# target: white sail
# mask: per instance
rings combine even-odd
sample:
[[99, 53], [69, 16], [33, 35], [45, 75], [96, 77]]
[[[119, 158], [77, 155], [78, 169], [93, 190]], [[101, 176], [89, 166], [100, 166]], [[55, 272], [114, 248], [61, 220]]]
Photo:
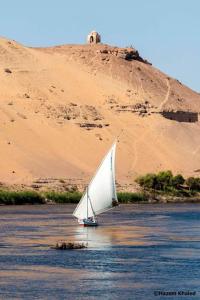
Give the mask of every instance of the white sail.
[[112, 204], [113, 200], [117, 201], [117, 197], [115, 183], [115, 160], [116, 142], [115, 142], [105, 157], [102, 161], [95, 175], [91, 181], [86, 191], [83, 195], [73, 214], [73, 215], [79, 219], [83, 219], [97, 215], [108, 210], [112, 208]]

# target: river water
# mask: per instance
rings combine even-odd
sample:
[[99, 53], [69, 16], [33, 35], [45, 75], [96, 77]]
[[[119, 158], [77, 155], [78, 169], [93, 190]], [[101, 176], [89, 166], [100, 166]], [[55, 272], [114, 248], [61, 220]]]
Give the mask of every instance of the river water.
[[[136, 205], [123, 205], [100, 216], [99, 220], [100, 226], [96, 228], [83, 228], [77, 224], [76, 219], [71, 216], [75, 205], [0, 206], [0, 299], [84, 299], [123, 299], [146, 299], [200, 299], [200, 206], [196, 204], [140, 204]], [[49, 245], [54, 245], [58, 240], [75, 241], [81, 241], [88, 242], [88, 248], [79, 250], [63, 251], [51, 249]], [[171, 297], [162, 293], [174, 293]], [[188, 291], [194, 294], [188, 296]], [[181, 296], [180, 292], [187, 293]]]

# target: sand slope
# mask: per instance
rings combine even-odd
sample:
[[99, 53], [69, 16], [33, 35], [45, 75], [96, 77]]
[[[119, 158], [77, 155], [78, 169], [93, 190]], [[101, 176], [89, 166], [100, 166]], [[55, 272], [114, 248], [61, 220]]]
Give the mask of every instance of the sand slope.
[[[135, 60], [129, 61], [108, 53], [102, 53], [102, 49], [110, 49], [107, 45], [67, 45], [48, 48], [28, 48], [13, 41], [1, 38], [0, 45], [0, 181], [10, 183], [30, 183], [38, 178], [59, 178], [71, 179], [75, 182], [87, 182], [94, 172], [102, 157], [108, 149], [117, 135], [123, 130], [119, 140], [117, 155], [117, 181], [121, 184], [131, 184], [136, 176], [140, 174], [166, 169], [170, 169], [175, 172], [180, 172], [187, 176], [197, 174], [196, 170], [200, 169], [200, 123], [181, 123], [166, 119], [156, 112], [167, 109], [199, 111], [200, 95], [156, 69], [152, 66]], [[133, 111], [139, 104], [146, 102], [147, 112]]]

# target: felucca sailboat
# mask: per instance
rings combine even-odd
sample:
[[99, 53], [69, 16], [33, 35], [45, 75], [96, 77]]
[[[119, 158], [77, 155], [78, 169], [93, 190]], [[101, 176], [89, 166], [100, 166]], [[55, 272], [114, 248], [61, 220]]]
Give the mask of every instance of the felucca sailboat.
[[79, 203], [73, 213], [73, 215], [77, 218], [80, 225], [89, 226], [97, 226], [98, 224], [96, 216], [118, 205], [117, 195], [116, 191], [115, 180], [115, 159], [116, 145], [117, 141], [116, 140], [102, 161], [94, 176], [89, 184], [86, 189]]

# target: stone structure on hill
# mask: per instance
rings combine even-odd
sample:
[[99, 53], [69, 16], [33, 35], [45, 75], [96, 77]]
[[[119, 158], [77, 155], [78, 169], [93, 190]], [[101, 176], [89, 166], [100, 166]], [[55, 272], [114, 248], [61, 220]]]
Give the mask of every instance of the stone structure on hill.
[[166, 118], [172, 120], [180, 122], [186, 122], [191, 123], [198, 122], [198, 114], [197, 112], [183, 111], [163, 111], [161, 114]]
[[87, 36], [87, 40], [88, 44], [96, 44], [101, 42], [101, 38], [100, 34], [95, 31], [93, 31]]
[[114, 47], [106, 45], [102, 45], [102, 48], [97, 50], [97, 54], [98, 53], [105, 56], [108, 55], [112, 55], [125, 60], [129, 61], [136, 60], [144, 63], [147, 64], [151, 65], [151, 63], [147, 61], [148, 60], [142, 58], [139, 54], [139, 52], [135, 49], [131, 47], [127, 48], [124, 48]]

